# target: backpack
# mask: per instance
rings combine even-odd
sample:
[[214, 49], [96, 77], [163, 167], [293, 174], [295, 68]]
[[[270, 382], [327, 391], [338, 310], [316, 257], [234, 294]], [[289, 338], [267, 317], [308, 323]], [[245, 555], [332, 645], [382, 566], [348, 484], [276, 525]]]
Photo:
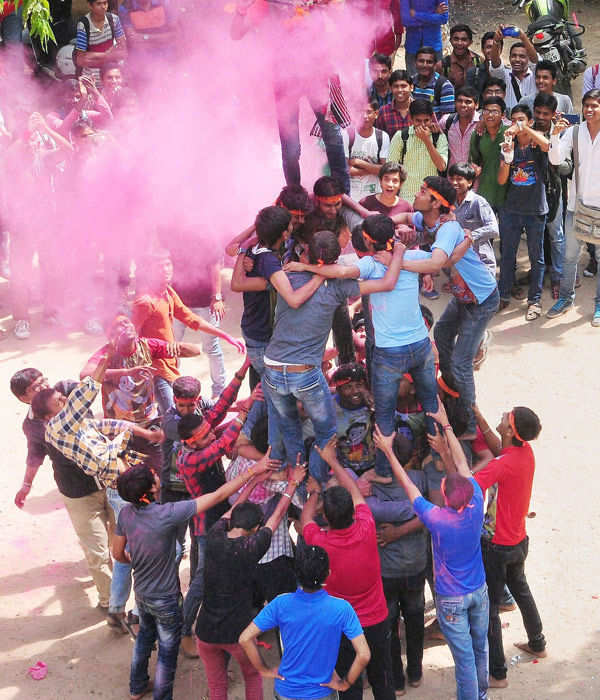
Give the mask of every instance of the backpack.
[[434, 94], [433, 103], [439, 105], [441, 101], [442, 93], [442, 88], [444, 84], [448, 79], [441, 75], [437, 79], [434, 88]]
[[[87, 16], [88, 15], [84, 15], [78, 19], [83, 24], [86, 35], [86, 40], [89, 49], [90, 29], [90, 22]], [[115, 29], [114, 16], [112, 12], [108, 11], [107, 10], [106, 15], [110, 28], [113, 42], [115, 38]], [[82, 72], [82, 68], [79, 67], [75, 61], [76, 45], [73, 48], [73, 62], [76, 68], [76, 77], [80, 76]]]
[[[404, 164], [405, 157], [407, 148], [407, 144], [409, 137], [409, 127], [405, 127], [401, 130], [402, 148], [400, 158], [400, 164]], [[432, 140], [435, 148], [436, 147], [439, 139], [440, 133], [435, 131], [432, 135]], [[440, 175], [444, 176], [446, 171], [438, 171]]]
[[[441, 62], [442, 70], [442, 74], [448, 79], [449, 72], [451, 65], [451, 59], [450, 55], [447, 55], [442, 58]], [[471, 52], [471, 56], [473, 60], [473, 67], [477, 69], [482, 65], [482, 58], [477, 54]]]
[[[356, 129], [352, 126], [347, 127], [348, 139], [349, 137], [348, 150], [349, 158], [351, 158], [352, 149], [354, 144], [356, 135]], [[383, 133], [379, 128], [374, 128], [377, 146], [377, 163], [379, 163], [381, 150], [383, 141]]]

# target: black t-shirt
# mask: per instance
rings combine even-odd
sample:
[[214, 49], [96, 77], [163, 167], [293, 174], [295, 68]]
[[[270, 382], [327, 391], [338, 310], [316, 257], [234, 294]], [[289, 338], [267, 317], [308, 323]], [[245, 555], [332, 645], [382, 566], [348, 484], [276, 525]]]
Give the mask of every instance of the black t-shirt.
[[[51, 459], [55, 482], [60, 493], [69, 498], [78, 498], [89, 495], [99, 490], [97, 483], [94, 478], [84, 473], [75, 463], [68, 459], [54, 447], [45, 442], [45, 422], [32, 417], [30, 411], [23, 423], [22, 427], [27, 440], [28, 452], [26, 461], [27, 467], [40, 467], [47, 455]], [[76, 382], [62, 381], [55, 385], [55, 389], [67, 396], [72, 388], [76, 387]]]
[[209, 643], [236, 644], [241, 633], [253, 619], [253, 582], [255, 568], [270, 546], [272, 532], [270, 528], [262, 527], [256, 534], [235, 538], [227, 537], [228, 520], [220, 519], [208, 532], [205, 557], [204, 574], [204, 596], [196, 627], [196, 635], [203, 641]]
[[[259, 342], [268, 342], [272, 333], [272, 319], [270, 293], [268, 289], [260, 292], [244, 292], [243, 297], [244, 309], [241, 322], [241, 326], [245, 336]], [[265, 248], [256, 247], [247, 255], [254, 260], [254, 267], [247, 277], [261, 277], [269, 281], [272, 275], [282, 269], [280, 258], [272, 251]]]
[[537, 147], [528, 146], [521, 148], [515, 140], [514, 157], [513, 161], [510, 165], [509, 183], [504, 204], [504, 209], [526, 215], [545, 215], [548, 211], [545, 186], [545, 178], [548, 167], [548, 154]]

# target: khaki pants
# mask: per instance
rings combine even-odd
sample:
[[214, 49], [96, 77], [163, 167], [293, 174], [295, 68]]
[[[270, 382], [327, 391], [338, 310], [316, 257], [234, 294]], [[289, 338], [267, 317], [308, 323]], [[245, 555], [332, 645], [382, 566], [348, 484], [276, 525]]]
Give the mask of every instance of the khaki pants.
[[108, 504], [105, 491], [101, 490], [80, 498], [70, 498], [62, 496], [66, 508], [84, 553], [90, 573], [97, 589], [99, 597], [99, 604], [103, 607], [108, 607], [109, 602], [111, 578], [111, 562], [109, 548], [109, 529], [114, 523], [112, 510]]

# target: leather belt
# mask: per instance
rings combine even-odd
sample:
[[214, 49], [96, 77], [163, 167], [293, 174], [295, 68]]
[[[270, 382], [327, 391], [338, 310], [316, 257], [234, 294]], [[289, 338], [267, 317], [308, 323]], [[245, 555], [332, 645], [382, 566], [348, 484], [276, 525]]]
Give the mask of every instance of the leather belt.
[[285, 365], [287, 366], [269, 365], [268, 364], [264, 366], [273, 370], [281, 372], [285, 371], [292, 373], [298, 373], [314, 369], [315, 365]]

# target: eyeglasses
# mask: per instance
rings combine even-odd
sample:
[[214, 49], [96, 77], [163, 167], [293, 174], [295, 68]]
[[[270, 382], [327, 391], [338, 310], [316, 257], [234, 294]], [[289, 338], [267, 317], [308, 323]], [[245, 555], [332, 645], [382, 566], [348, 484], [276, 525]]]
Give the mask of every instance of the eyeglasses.
[[495, 110], [485, 109], [485, 108], [481, 111], [485, 114], [499, 116], [503, 115], [501, 114], [503, 113], [499, 110]]

